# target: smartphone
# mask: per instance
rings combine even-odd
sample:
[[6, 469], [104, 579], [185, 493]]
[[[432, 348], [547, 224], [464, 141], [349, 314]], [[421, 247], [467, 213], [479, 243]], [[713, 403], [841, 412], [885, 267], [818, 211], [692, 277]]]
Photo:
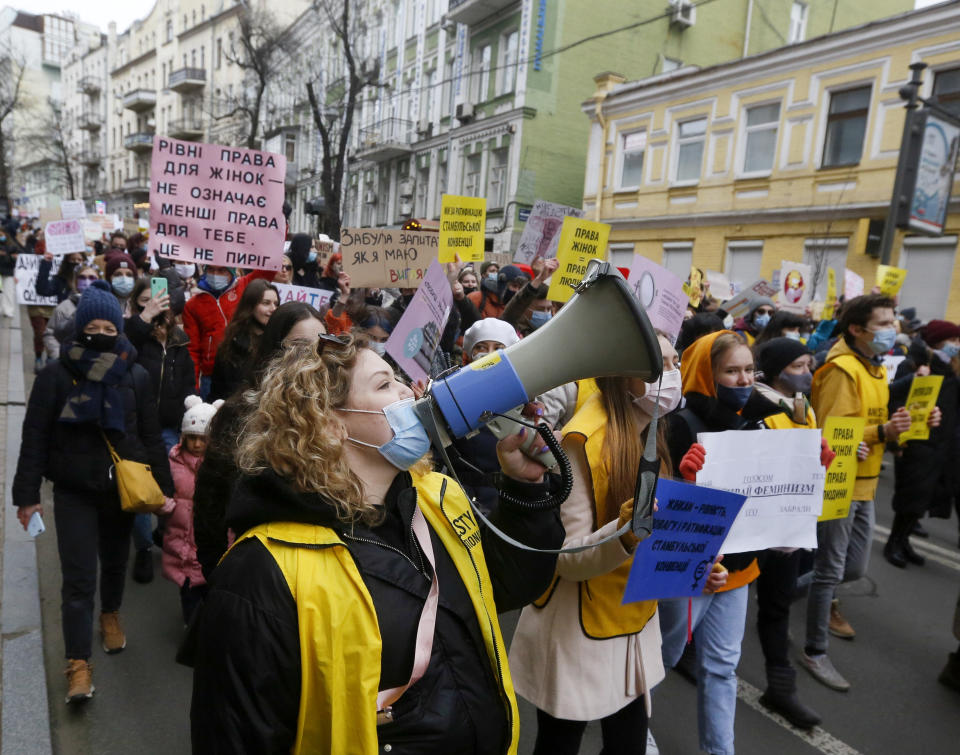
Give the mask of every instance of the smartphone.
[[151, 298], [158, 298], [168, 294], [168, 282], [167, 278], [161, 276], [159, 277], [151, 277]]
[[45, 531], [45, 528], [42, 517], [39, 511], [35, 511], [28, 522], [27, 533], [34, 538]]

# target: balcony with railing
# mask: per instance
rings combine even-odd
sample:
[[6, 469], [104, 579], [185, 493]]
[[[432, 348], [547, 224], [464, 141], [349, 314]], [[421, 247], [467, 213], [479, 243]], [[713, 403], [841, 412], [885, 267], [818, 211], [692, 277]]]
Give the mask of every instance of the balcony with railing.
[[168, 88], [176, 92], [181, 93], [191, 92], [204, 88], [206, 81], [206, 71], [201, 68], [184, 67], [170, 73], [168, 80]]
[[474, 24], [504, 10], [510, 6], [515, 4], [515, 0], [450, 0], [447, 14], [447, 18], [458, 23], [468, 24]]
[[154, 132], [138, 132], [127, 135], [124, 139], [124, 148], [132, 151], [136, 153], [141, 153], [151, 151], [153, 147]]
[[149, 194], [149, 183], [148, 178], [135, 177], [129, 178], [123, 181], [123, 189], [126, 193], [133, 194]]
[[122, 101], [123, 107], [136, 112], [142, 112], [154, 108], [156, 104], [157, 96], [156, 91], [145, 89], [135, 89], [125, 94]]
[[101, 90], [101, 82], [97, 77], [89, 75], [80, 78], [77, 85], [77, 91], [82, 94], [93, 95], [99, 93]]
[[412, 146], [413, 123], [409, 121], [397, 118], [388, 118], [359, 130], [360, 146], [358, 152], [358, 157], [369, 160], [379, 161], [388, 160], [411, 152]]
[[171, 120], [168, 129], [168, 135], [173, 138], [179, 139], [192, 140], [198, 139], [202, 137], [204, 132], [204, 126], [201, 118], [192, 117], [190, 118], [182, 118]]
[[100, 129], [102, 124], [102, 117], [98, 114], [84, 110], [78, 117], [78, 126], [81, 130], [96, 131]]
[[99, 148], [89, 148], [81, 151], [79, 158], [79, 162], [83, 165], [89, 167], [94, 167], [100, 165], [102, 158]]

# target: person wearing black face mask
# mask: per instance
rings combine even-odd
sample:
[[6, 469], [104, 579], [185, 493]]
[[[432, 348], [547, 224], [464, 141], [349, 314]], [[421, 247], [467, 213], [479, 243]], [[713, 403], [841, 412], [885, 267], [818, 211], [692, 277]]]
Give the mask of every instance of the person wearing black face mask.
[[158, 423], [154, 395], [148, 374], [136, 362], [136, 350], [121, 333], [123, 325], [121, 305], [104, 281], [94, 281], [79, 299], [75, 321], [75, 337], [62, 346], [59, 360], [45, 365], [35, 380], [24, 419], [19, 460], [13, 486], [13, 500], [24, 528], [34, 514], [43, 515], [40, 490], [44, 477], [53, 482], [54, 511], [62, 575], [62, 622], [67, 662], [67, 702], [83, 702], [94, 694], [89, 659], [92, 651], [93, 617], [99, 559], [100, 628], [102, 645], [106, 653], [119, 653], [127, 643], [117, 615], [122, 601], [133, 516], [121, 510], [107, 439], [121, 458], [147, 463], [164, 494], [172, 497], [174, 489]]

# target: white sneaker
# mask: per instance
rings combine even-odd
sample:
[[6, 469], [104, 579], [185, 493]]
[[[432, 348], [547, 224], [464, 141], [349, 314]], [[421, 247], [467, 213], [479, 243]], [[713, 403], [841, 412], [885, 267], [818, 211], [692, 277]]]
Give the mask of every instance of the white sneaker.
[[652, 732], [648, 727], [646, 750], [647, 755], [659, 755], [660, 752]]

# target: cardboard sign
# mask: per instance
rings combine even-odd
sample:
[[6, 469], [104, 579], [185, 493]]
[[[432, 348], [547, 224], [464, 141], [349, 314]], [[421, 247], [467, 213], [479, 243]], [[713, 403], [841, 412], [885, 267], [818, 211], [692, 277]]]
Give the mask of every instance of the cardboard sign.
[[814, 319], [833, 319], [835, 312], [837, 291], [835, 270], [832, 267], [827, 269], [827, 282], [826, 299], [819, 317]]
[[746, 499], [743, 495], [667, 479], [660, 479], [657, 486], [658, 511], [654, 514], [652, 535], [637, 545], [622, 603], [646, 600], [699, 596], [702, 591], [721, 546]]
[[930, 375], [926, 376], [914, 376], [905, 406], [909, 410], [911, 418], [911, 427], [899, 436], [898, 442], [902, 444], [912, 440], [929, 440], [930, 434], [930, 429], [927, 423], [937, 400], [943, 381], [943, 375]]
[[452, 291], [442, 264], [435, 260], [428, 269], [420, 287], [414, 295], [386, 343], [386, 351], [412, 380], [428, 380], [434, 356], [453, 306]]
[[653, 327], [667, 334], [671, 342], [675, 342], [680, 332], [688, 300], [683, 289], [683, 281], [667, 269], [640, 254], [635, 254], [629, 275], [629, 284], [634, 294], [645, 311]]
[[412, 288], [419, 287], [430, 264], [437, 259], [438, 235], [430, 232], [381, 229], [342, 228], [341, 232], [340, 249], [342, 256], [343, 271], [349, 275], [353, 288], [374, 287], [389, 287]]
[[280, 270], [286, 226], [283, 210], [286, 163], [285, 156], [256, 150], [184, 141], [155, 135], [152, 156], [150, 186], [150, 251], [170, 259], [205, 264], [272, 270]]
[[904, 269], [882, 264], [878, 266], [876, 278], [876, 284], [880, 289], [880, 293], [886, 296], [893, 297], [898, 294], [906, 278], [908, 270]]
[[46, 224], [44, 234], [47, 251], [55, 255], [60, 255], [86, 251], [86, 243], [82, 221], [76, 219], [52, 221]]
[[729, 315], [735, 319], [746, 316], [750, 309], [750, 302], [754, 299], [760, 297], [771, 298], [776, 295], [777, 289], [764, 279], [760, 279], [744, 289], [734, 297], [723, 304], [722, 309]]
[[45, 208], [39, 208], [38, 219], [38, 223], [41, 227], [45, 227], [50, 222], [62, 219], [62, 216], [59, 208]]
[[721, 301], [725, 300], [734, 295], [733, 287], [727, 275], [721, 272], [708, 270], [706, 273], [706, 280], [709, 286], [710, 294], [715, 298]]
[[848, 515], [856, 481], [858, 465], [857, 452], [863, 438], [866, 419], [862, 417], [839, 417], [833, 416], [827, 418], [823, 431], [823, 436], [836, 456], [827, 472], [824, 488], [822, 512], [818, 521], [844, 518]]
[[845, 302], [863, 294], [864, 290], [864, 279], [853, 271], [845, 268], [844, 277], [844, 294]]
[[706, 460], [703, 468], [697, 475], [697, 484], [731, 491], [748, 496], [721, 549], [722, 553], [735, 553], [778, 547], [817, 548], [816, 522], [821, 512], [825, 474], [820, 462], [821, 432], [813, 429], [778, 429], [747, 432], [733, 431], [699, 434], [698, 441], [706, 448]]
[[482, 261], [484, 256], [484, 242], [486, 215], [486, 198], [446, 195], [442, 195], [439, 240], [439, 262], [455, 262], [458, 257], [461, 262], [474, 261]]
[[582, 280], [586, 272], [588, 262], [592, 259], [601, 259], [605, 256], [610, 229], [609, 225], [568, 216], [564, 218], [559, 242], [558, 255], [559, 267], [551, 277], [547, 299], [558, 302], [566, 302], [571, 298], [574, 289]]
[[779, 308], [783, 310], [800, 314], [804, 314], [807, 306], [811, 301], [814, 283], [811, 267], [802, 263], [792, 262], [782, 262], [780, 274], [780, 285]]
[[18, 255], [14, 273], [17, 303], [21, 305], [44, 306], [56, 306], [58, 302], [56, 296], [44, 297], [37, 294], [35, 286], [40, 264], [44, 260], [42, 255], [22, 253]]
[[702, 287], [703, 279], [703, 275], [701, 271], [695, 267], [691, 267], [689, 280], [683, 284], [683, 291], [687, 294], [690, 305], [694, 308], [698, 308], [703, 297], [703, 291]]
[[82, 220], [87, 216], [84, 200], [61, 200], [60, 204], [61, 216], [64, 220], [75, 219]]
[[562, 225], [564, 217], [584, 218], [584, 210], [536, 199], [517, 246], [513, 261], [529, 265], [538, 257], [549, 259], [557, 256]]
[[312, 306], [316, 309], [322, 312], [324, 307], [328, 306], [334, 292], [330, 290], [303, 287], [273, 282], [272, 285], [278, 289], [279, 293], [279, 305], [292, 301], [303, 302]]

